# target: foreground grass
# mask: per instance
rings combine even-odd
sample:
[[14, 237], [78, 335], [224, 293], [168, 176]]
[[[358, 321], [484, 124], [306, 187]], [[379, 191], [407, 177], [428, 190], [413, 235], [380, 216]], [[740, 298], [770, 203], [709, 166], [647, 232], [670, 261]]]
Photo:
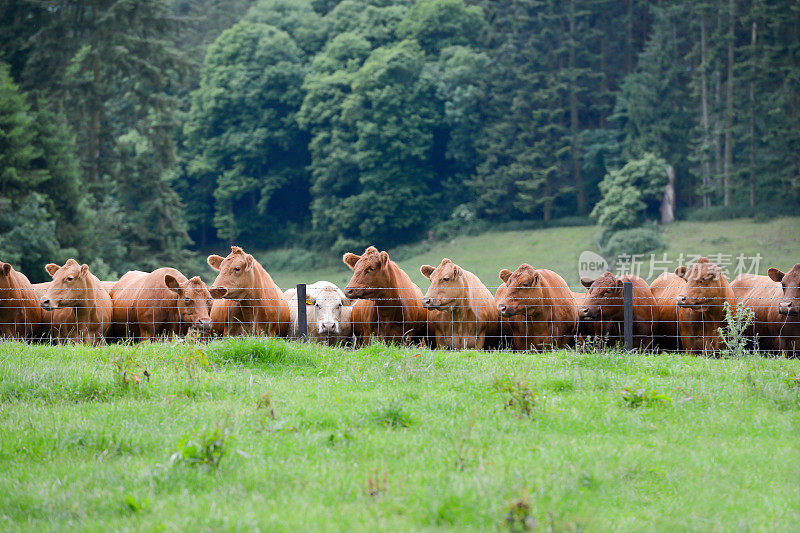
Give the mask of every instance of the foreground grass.
[[[488, 286], [495, 287], [499, 284], [498, 273], [503, 268], [515, 269], [522, 263], [527, 262], [538, 268], [548, 268], [561, 274], [570, 286], [579, 288], [578, 259], [583, 250], [597, 251], [596, 237], [601, 228], [597, 226], [581, 226], [522, 231], [488, 232], [480, 235], [460, 237], [451, 241], [433, 241], [425, 252], [402, 259], [398, 263], [424, 291], [430, 282], [419, 273], [419, 267], [424, 264], [438, 265], [443, 257], [447, 257], [474, 273]], [[751, 219], [740, 219], [712, 222], [696, 222], [682, 221], [671, 224], [664, 229], [664, 240], [668, 259], [675, 262], [669, 269], [674, 269], [681, 254], [687, 257], [705, 255], [711, 257], [721, 254], [731, 256], [731, 271], [736, 267], [735, 258], [741, 254], [747, 257], [761, 256], [759, 274], [765, 275], [768, 268], [774, 266], [786, 271], [800, 260], [800, 240], [786, 237], [800, 232], [800, 217], [783, 217], [760, 223]], [[279, 270], [265, 262], [265, 267], [281, 287], [289, 287], [301, 282], [328, 280], [342, 286], [346, 285], [352, 273], [344, 264], [337, 262], [332, 267], [317, 269], [297, 269]], [[640, 275], [651, 279], [660, 273], [650, 277], [649, 260]]]
[[[585, 354], [566, 351], [540, 354], [421, 351], [373, 345], [355, 352], [261, 339], [231, 339], [205, 346], [163, 343], [139, 347], [111, 346], [101, 348], [0, 345], [0, 529], [5, 530], [271, 530], [497, 530], [526, 524], [540, 530], [791, 530], [800, 521], [800, 409], [800, 362], [768, 359], [714, 360], [675, 355], [638, 356], [612, 352]], [[225, 452], [216, 467], [170, 460], [185, 436], [190, 441], [217, 428]], [[621, 393], [627, 387], [636, 398], [628, 404]]]

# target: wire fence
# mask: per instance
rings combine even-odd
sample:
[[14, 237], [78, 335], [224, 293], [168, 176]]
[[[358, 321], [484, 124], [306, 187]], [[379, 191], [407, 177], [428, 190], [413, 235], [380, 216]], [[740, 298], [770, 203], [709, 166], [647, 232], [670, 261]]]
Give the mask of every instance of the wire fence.
[[732, 338], [744, 339], [752, 351], [782, 352], [788, 355], [800, 354], [800, 318], [795, 305], [774, 288], [736, 286], [738, 297], [717, 286], [645, 290], [628, 281], [613, 289], [560, 288], [549, 292], [539, 287], [491, 287], [480, 290], [439, 288], [433, 298], [409, 288], [370, 288], [370, 299], [350, 299], [339, 288], [300, 284], [279, 294], [277, 287], [238, 289], [239, 300], [212, 299], [208, 289], [194, 293], [175, 291], [164, 286], [132, 289], [116, 291], [110, 281], [99, 286], [77, 289], [44, 283], [25, 287], [0, 287], [0, 331], [1, 337], [46, 343], [138, 341], [191, 334], [201, 339], [240, 335], [264, 335], [359, 347], [374, 338], [392, 343], [447, 349], [542, 351], [556, 348], [599, 349], [618, 346], [628, 350], [715, 354], [728, 349]]

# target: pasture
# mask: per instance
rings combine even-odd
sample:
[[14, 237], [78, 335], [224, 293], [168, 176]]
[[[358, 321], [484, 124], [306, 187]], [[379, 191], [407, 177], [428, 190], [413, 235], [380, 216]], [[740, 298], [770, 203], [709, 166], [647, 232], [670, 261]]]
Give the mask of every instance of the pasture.
[[675, 530], [793, 530], [800, 519], [800, 446], [800, 361], [762, 358], [714, 359], [680, 355], [637, 355], [614, 351], [530, 353], [430, 351], [373, 344], [355, 351], [260, 338], [230, 338], [205, 345], [185, 341], [97, 347], [0, 344], [0, 469], [0, 528], [6, 531], [87, 530], [409, 531], [432, 530], [482, 531], [533, 528], [540, 531]]
[[[435, 241], [426, 246], [407, 247], [402, 250], [388, 250], [391, 256], [421, 288], [430, 284], [418, 271], [421, 264], [437, 265], [446, 256], [474, 273], [489, 287], [499, 286], [498, 273], [503, 268], [514, 269], [525, 261], [536, 268], [547, 268], [558, 272], [572, 288], [579, 288], [578, 259], [583, 250], [597, 251], [596, 237], [600, 229], [597, 225], [596, 226], [561, 227], [524, 231], [497, 231], [443, 241]], [[754, 256], [761, 254], [761, 274], [765, 274], [770, 265], [787, 269], [800, 260], [800, 240], [787, 237], [800, 231], [800, 217], [780, 217], [762, 223], [747, 218], [709, 222], [678, 221], [666, 227], [663, 236], [667, 248], [658, 254], [666, 253], [670, 260], [676, 261], [681, 254], [710, 256], [719, 254]], [[302, 282], [311, 283], [317, 280], [329, 280], [341, 286], [346, 284], [352, 273], [337, 257], [330, 260], [331, 266], [315, 268], [282, 267], [271, 259], [275, 253], [261, 254], [254, 252], [279, 286], [286, 288]], [[203, 277], [210, 280], [214, 277], [209, 270]], [[641, 275], [648, 279], [647, 269]], [[298, 253], [294, 250], [280, 254]], [[350, 250], [359, 254], [363, 250]]]

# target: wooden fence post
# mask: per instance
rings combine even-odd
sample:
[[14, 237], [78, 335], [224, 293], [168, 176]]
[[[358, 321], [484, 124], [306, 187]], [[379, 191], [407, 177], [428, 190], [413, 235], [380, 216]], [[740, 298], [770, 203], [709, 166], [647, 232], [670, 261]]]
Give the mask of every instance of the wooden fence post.
[[297, 305], [297, 312], [298, 338], [301, 342], [307, 340], [307, 306], [306, 302], [307, 298], [306, 288], [306, 284], [302, 283], [296, 285]]

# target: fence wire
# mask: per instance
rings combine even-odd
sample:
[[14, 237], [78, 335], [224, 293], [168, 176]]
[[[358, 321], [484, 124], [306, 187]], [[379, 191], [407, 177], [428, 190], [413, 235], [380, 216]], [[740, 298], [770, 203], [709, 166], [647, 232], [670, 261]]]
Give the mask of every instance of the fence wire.
[[[426, 345], [431, 348], [536, 351], [567, 347], [588, 350], [622, 345], [625, 340], [625, 303], [622, 291], [586, 291], [584, 287], [570, 288], [571, 295], [559, 289], [554, 296], [536, 288], [487, 287], [496, 296], [476, 296], [469, 291], [439, 288], [436, 297], [408, 296], [410, 288], [371, 288], [371, 294], [384, 294], [365, 300], [349, 300], [340, 289], [310, 290], [304, 302], [297, 298], [295, 287], [276, 297], [277, 288], [252, 287], [239, 292], [248, 295], [240, 300], [212, 299], [207, 290], [196, 293], [173, 291], [163, 286], [114, 290], [112, 282], [102, 282], [102, 286], [77, 289], [40, 284], [24, 287], [0, 287], [0, 331], [2, 337], [43, 343], [136, 341], [190, 334], [206, 339], [238, 335], [260, 335], [308, 339], [329, 344], [359, 346], [375, 338], [394, 343]], [[676, 351], [713, 354], [725, 348], [727, 337], [735, 334], [749, 339], [752, 350], [800, 355], [800, 319], [796, 306], [779, 292], [737, 285], [738, 298], [717, 287], [696, 287], [686, 290], [633, 291], [628, 303], [630, 336], [627, 347], [643, 351]], [[297, 320], [305, 314], [305, 325]]]

